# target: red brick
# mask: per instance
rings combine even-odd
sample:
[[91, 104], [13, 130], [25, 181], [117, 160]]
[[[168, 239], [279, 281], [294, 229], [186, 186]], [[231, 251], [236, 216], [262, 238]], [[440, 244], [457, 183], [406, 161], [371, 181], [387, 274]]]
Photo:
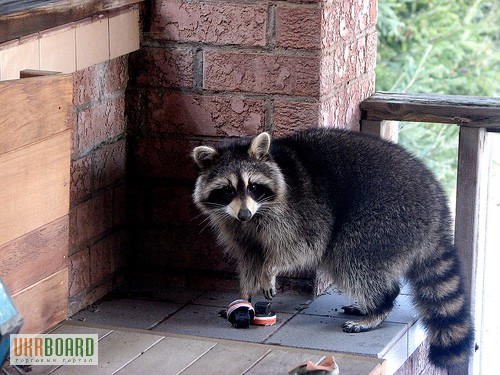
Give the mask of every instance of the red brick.
[[149, 113], [149, 122], [152, 131], [185, 134], [213, 136], [229, 136], [252, 135], [263, 129], [265, 113], [263, 100], [236, 97], [197, 95], [180, 93], [158, 92], [151, 92], [148, 99]]
[[112, 191], [106, 191], [101, 194], [93, 198], [79, 204], [70, 209], [70, 247], [73, 248], [87, 244], [89, 241], [98, 236], [112, 227], [113, 206], [112, 195]]
[[322, 48], [327, 48], [331, 47], [337, 43], [342, 40], [340, 33], [341, 17], [341, 10], [338, 3], [336, 2], [330, 4], [324, 4], [322, 11], [321, 34], [321, 42]]
[[93, 183], [95, 189], [101, 189], [125, 177], [125, 165], [126, 159], [125, 138], [114, 143], [107, 145], [105, 145], [97, 150], [93, 154]]
[[90, 280], [92, 285], [98, 284], [112, 274], [112, 260], [113, 248], [114, 244], [113, 237], [107, 237], [102, 240], [96, 243], [90, 247]]
[[198, 217], [200, 213], [194, 205], [192, 198], [193, 187], [166, 185], [168, 186], [157, 186], [153, 188], [152, 195], [152, 200], [154, 203], [152, 206], [152, 224], [162, 224], [179, 225], [196, 226], [203, 218], [197, 221], [193, 220]]
[[124, 90], [126, 88], [128, 79], [128, 54], [111, 60], [101, 66], [102, 71], [104, 77], [103, 82], [103, 94], [109, 94], [118, 91]]
[[113, 192], [113, 225], [121, 225], [125, 224], [126, 220], [126, 189], [125, 185], [114, 187]]
[[193, 149], [201, 143], [199, 142], [171, 139], [165, 139], [148, 136], [148, 137], [139, 139], [131, 148], [133, 153], [131, 164], [132, 173], [139, 177], [149, 177], [172, 178], [176, 179], [187, 178], [194, 180], [196, 175], [193, 162], [190, 156]]
[[322, 10], [316, 7], [282, 7], [278, 6], [276, 9], [276, 33], [275, 42], [277, 47], [296, 48], [317, 49], [321, 48], [321, 32]]
[[78, 113], [77, 118], [78, 143], [76, 149], [77, 155], [83, 154], [89, 151], [101, 143], [111, 138], [113, 138], [121, 134], [125, 131], [125, 117], [124, 113], [125, 103], [123, 96], [97, 104], [98, 105], [91, 107]]
[[373, 1], [359, 0], [351, 1], [351, 10], [350, 14], [354, 17], [354, 32], [357, 34], [366, 29], [375, 25], [372, 21], [373, 12], [373, 8], [376, 8], [376, 3]]
[[191, 88], [193, 85], [193, 53], [191, 49], [172, 49], [153, 47], [144, 47], [141, 51], [141, 61], [137, 72], [136, 83], [140, 86], [161, 87], [165, 88], [170, 87]]
[[71, 172], [70, 195], [70, 201], [73, 203], [80, 201], [91, 194], [92, 184], [91, 156], [89, 155], [76, 160], [72, 160], [71, 165]]
[[346, 91], [347, 90], [343, 89], [325, 98], [321, 102], [321, 117], [320, 122], [321, 126], [328, 127], [343, 128], [345, 124], [345, 113], [348, 99]]
[[114, 233], [113, 232], [112, 239], [113, 243], [112, 245], [111, 264], [111, 268], [112, 272], [115, 272], [121, 270], [127, 266], [129, 259], [127, 244], [127, 233], [125, 229]]
[[366, 53], [366, 37], [364, 36], [347, 43], [339, 45], [333, 52], [334, 66], [334, 81], [336, 86], [338, 87], [358, 77], [364, 73], [366, 69], [366, 61], [365, 57]]
[[313, 127], [319, 127], [320, 109], [320, 104], [317, 102], [276, 101], [274, 109], [274, 136], [281, 136], [290, 134], [297, 131]]
[[191, 228], [184, 226], [166, 226], [161, 229], [151, 229], [145, 232], [139, 247], [140, 249], [136, 254], [138, 265], [143, 266], [170, 267], [177, 267], [190, 269], [207, 270], [234, 271], [234, 265], [230, 265], [222, 250], [218, 245], [212, 234], [208, 232], [200, 234], [201, 228]]
[[271, 94], [280, 94], [313, 96], [319, 94], [319, 56], [303, 56], [280, 54], [255, 54], [231, 52], [205, 51], [204, 56], [204, 64], [205, 68], [203, 85], [205, 89], [220, 91], [228, 90], [238, 92], [247, 92]]
[[[321, 65], [320, 84], [321, 82], [321, 95], [330, 94], [343, 84], [341, 76], [337, 72], [336, 59], [336, 55], [335, 50], [330, 50], [323, 53], [322, 54], [320, 63]], [[343, 71], [344, 67], [338, 67]]]
[[111, 280], [103, 284], [97, 286], [90, 290], [86, 293], [69, 299], [68, 308], [68, 316], [72, 316], [82, 309], [89, 305], [94, 303], [112, 291], [113, 286], [113, 282]]
[[262, 46], [266, 45], [267, 21], [267, 6], [263, 4], [256, 4], [228, 3], [224, 2], [208, 3], [196, 1], [191, 2], [180, 0], [171, 0], [167, 1], [157, 1], [153, 3], [151, 32], [158, 36], [166, 39], [187, 42], [199, 42], [222, 45], [229, 44], [234, 44], [250, 46]]
[[100, 98], [100, 79], [97, 73], [97, 66], [95, 65], [76, 72], [73, 75], [73, 101], [75, 106], [79, 106]]
[[366, 61], [366, 65], [365, 72], [372, 72], [374, 71], [376, 66], [377, 52], [377, 33], [374, 29], [374, 31], [366, 35], [366, 53], [365, 57]]
[[361, 117], [361, 112], [359, 106], [360, 102], [367, 98], [373, 93], [375, 89], [374, 74], [372, 73], [364, 76], [357, 80], [347, 87], [347, 94], [350, 99], [347, 104], [346, 110], [345, 125], [357, 126]]
[[90, 264], [89, 251], [87, 247], [81, 251], [70, 256], [69, 259], [69, 297], [72, 297], [78, 294], [87, 289], [90, 285]]

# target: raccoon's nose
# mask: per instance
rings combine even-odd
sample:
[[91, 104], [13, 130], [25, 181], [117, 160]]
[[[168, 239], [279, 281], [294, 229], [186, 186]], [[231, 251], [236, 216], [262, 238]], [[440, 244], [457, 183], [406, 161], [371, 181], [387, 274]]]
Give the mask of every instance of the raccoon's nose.
[[251, 211], [245, 208], [244, 209], [240, 209], [237, 216], [239, 220], [244, 222], [250, 220], [252, 216], [252, 215]]

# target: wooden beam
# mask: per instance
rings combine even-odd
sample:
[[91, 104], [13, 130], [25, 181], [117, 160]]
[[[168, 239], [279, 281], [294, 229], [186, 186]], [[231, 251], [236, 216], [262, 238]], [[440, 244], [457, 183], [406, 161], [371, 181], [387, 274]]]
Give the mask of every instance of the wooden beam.
[[66, 24], [88, 18], [100, 13], [143, 2], [145, 0], [83, 0], [79, 1], [69, 0], [10, 0], [0, 3], [0, 43]]
[[472, 126], [487, 127], [494, 129], [500, 128], [500, 98], [445, 95], [421, 94], [416, 95], [412, 94], [377, 92], [365, 100], [360, 105], [363, 119], [373, 121], [393, 120], [400, 121], [431, 122]]
[[[461, 127], [459, 136], [456, 209], [455, 230], [455, 244], [462, 262], [462, 267], [464, 271], [466, 292], [470, 299], [471, 311], [475, 319], [476, 341], [480, 343], [482, 310], [481, 293], [482, 293], [485, 245], [485, 236], [487, 205], [487, 194], [490, 160], [490, 154], [487, 139], [487, 129], [481, 128]], [[474, 359], [461, 370], [450, 373], [454, 375], [463, 374], [473, 374]]]

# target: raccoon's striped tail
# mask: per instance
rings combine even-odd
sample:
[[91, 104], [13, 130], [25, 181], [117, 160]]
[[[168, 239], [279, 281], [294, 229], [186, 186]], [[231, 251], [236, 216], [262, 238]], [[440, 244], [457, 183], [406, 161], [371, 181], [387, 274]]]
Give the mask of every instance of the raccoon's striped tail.
[[414, 297], [421, 314], [422, 320], [428, 331], [429, 347], [429, 360], [436, 366], [442, 368], [451, 368], [464, 363], [472, 353], [474, 338], [474, 332], [468, 299], [464, 292], [464, 288], [459, 259], [453, 245], [448, 244], [415, 265], [408, 276], [414, 288]]

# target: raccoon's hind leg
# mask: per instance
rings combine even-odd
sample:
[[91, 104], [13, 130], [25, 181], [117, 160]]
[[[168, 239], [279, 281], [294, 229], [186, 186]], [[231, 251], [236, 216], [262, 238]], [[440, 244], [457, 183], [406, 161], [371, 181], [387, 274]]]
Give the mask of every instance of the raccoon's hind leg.
[[394, 283], [391, 288], [375, 297], [369, 296], [371, 305], [375, 307], [364, 307], [363, 304], [356, 304], [342, 307], [342, 308], [346, 314], [365, 316], [363, 318], [357, 321], [348, 321], [342, 324], [343, 332], [354, 333], [363, 332], [371, 330], [379, 326], [390, 313], [394, 305], [394, 301], [399, 294], [400, 288], [398, 283]]

